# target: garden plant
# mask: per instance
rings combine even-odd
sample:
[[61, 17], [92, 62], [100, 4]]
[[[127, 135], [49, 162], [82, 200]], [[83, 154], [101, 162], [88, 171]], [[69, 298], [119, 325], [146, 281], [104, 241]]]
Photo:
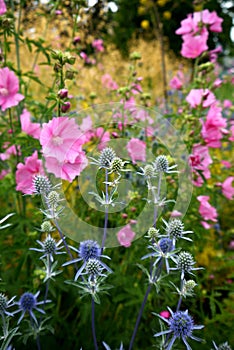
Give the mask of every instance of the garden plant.
[[[191, 1], [193, 10], [179, 23], [175, 33], [181, 48], [179, 58], [166, 47], [163, 29], [164, 21], [171, 16], [166, 7], [170, 1], [141, 0], [135, 3], [142, 18], [141, 29], [150, 32], [146, 47], [157, 49], [161, 64], [157, 66], [158, 78], [151, 79], [148, 64], [140, 46], [129, 44], [127, 57], [114, 60], [115, 50], [111, 41], [111, 26], [118, 28], [117, 24], [108, 17], [114, 2], [96, 1], [94, 5], [83, 0], [61, 1], [26, 1], [0, 0], [0, 147], [1, 214], [0, 219], [1, 266], [0, 281], [1, 350], [26, 349], [94, 349], [229, 350], [233, 348], [234, 298], [233, 288], [234, 226], [233, 210], [234, 188], [233, 168], [234, 164], [233, 69], [224, 63], [228, 56], [219, 39], [226, 24], [222, 15], [209, 7], [210, 1]], [[154, 92], [157, 84], [161, 91]]]

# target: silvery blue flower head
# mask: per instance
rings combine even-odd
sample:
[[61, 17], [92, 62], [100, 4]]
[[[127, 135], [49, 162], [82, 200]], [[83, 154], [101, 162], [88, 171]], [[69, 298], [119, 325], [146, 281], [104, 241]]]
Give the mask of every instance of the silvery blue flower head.
[[60, 246], [63, 241], [62, 239], [57, 242], [52, 238], [50, 234], [48, 234], [48, 235], [44, 241], [42, 242], [38, 240], [37, 239], [37, 243], [41, 246], [41, 249], [35, 248], [30, 248], [30, 250], [32, 250], [43, 253], [43, 255], [39, 258], [42, 259], [45, 257], [49, 257], [50, 261], [53, 262], [54, 260], [54, 259], [53, 255], [57, 254], [61, 254], [66, 253], [58, 251], [64, 247]]
[[189, 252], [183, 251], [181, 252], [180, 252], [177, 258], [176, 265], [177, 265], [176, 268], [171, 268], [171, 270], [179, 270], [181, 273], [181, 280], [183, 280], [186, 272], [187, 273], [193, 275], [192, 271], [203, 269], [202, 267], [198, 268], [196, 268], [193, 266], [196, 262], [194, 261], [193, 257]]
[[174, 250], [173, 240], [168, 237], [163, 237], [165, 238], [161, 238], [158, 242], [154, 242], [154, 243], [148, 246], [148, 248], [153, 250], [154, 251], [142, 257], [142, 259], [149, 258], [147, 257], [152, 257], [156, 258], [156, 259], [153, 265], [157, 265], [161, 259], [164, 259], [165, 261], [167, 273], [169, 273], [170, 268], [168, 259], [172, 259], [175, 263], [177, 262], [176, 257], [177, 250]]
[[180, 219], [173, 219], [167, 223], [163, 218], [163, 221], [165, 225], [165, 229], [167, 236], [171, 237], [173, 240], [174, 245], [177, 239], [178, 240], [180, 238], [184, 239], [188, 241], [193, 241], [190, 238], [183, 236], [189, 233], [194, 233], [191, 231], [185, 231], [184, 229], [184, 225]]
[[8, 312], [7, 309], [13, 306], [14, 304], [13, 300], [15, 299], [15, 296], [9, 300], [8, 299], [6, 295], [2, 293], [0, 293], [0, 315], [2, 315], [2, 318], [4, 314], [9, 316], [13, 316], [13, 314]]
[[169, 162], [167, 157], [164, 155], [158, 155], [153, 163], [154, 167], [156, 172], [161, 173], [176, 173], [179, 172], [173, 169], [176, 167], [177, 167], [177, 165], [169, 166]]
[[29, 313], [31, 318], [35, 321], [36, 325], [38, 323], [36, 317], [34, 313], [34, 310], [36, 310], [41, 313], [45, 315], [45, 311], [37, 306], [40, 305], [50, 302], [50, 300], [47, 300], [38, 302], [37, 297], [38, 297], [40, 292], [39, 291], [35, 294], [33, 294], [29, 292], [25, 292], [20, 298], [19, 302], [14, 303], [20, 308], [12, 313], [15, 314], [19, 312], [21, 312], [21, 315], [19, 319], [17, 324], [19, 324], [22, 320], [25, 314], [28, 313]]
[[171, 314], [171, 318], [167, 319], [159, 315], [155, 314], [168, 324], [169, 328], [170, 329], [155, 334], [154, 336], [156, 337], [167, 334], [168, 335], [172, 335], [172, 338], [167, 341], [169, 341], [168, 345], [166, 345], [165, 349], [167, 350], [171, 350], [173, 345], [176, 340], [177, 339], [181, 339], [184, 343], [186, 347], [187, 350], [193, 350], [190, 346], [187, 341], [187, 337], [197, 341], [201, 341], [203, 340], [199, 338], [194, 336], [193, 333], [194, 330], [201, 329], [205, 326], [201, 325], [194, 325], [194, 323], [193, 318], [189, 315], [187, 310], [185, 311], [178, 311], [174, 313], [170, 308], [168, 308]]
[[[72, 261], [67, 262], [62, 265], [63, 266], [69, 265], [69, 264], [78, 262], [83, 260], [83, 264], [79, 270], [76, 273], [74, 280], [76, 281], [82, 273], [91, 258], [94, 263], [94, 260], [98, 260], [103, 269], [105, 269], [110, 272], [112, 272], [112, 271], [106, 264], [101, 261], [101, 258], [106, 258], [110, 259], [109, 257], [101, 254], [102, 250], [98, 243], [96, 241], [90, 240], [85, 240], [87, 241], [82, 241], [80, 244], [79, 249], [77, 249], [71, 246], [71, 250], [72, 248], [79, 256], [79, 258], [71, 260]], [[95, 262], [97, 268], [97, 261], [96, 263]]]
[[213, 344], [215, 348], [215, 350], [232, 350], [231, 346], [227, 343], [229, 342], [226, 342], [222, 344], [221, 343], [218, 347], [214, 341], [213, 340]]

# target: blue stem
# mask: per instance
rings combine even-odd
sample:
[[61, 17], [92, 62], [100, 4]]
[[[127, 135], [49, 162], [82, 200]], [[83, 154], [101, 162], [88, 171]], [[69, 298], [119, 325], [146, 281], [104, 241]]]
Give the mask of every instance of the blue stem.
[[91, 302], [92, 314], [92, 330], [94, 345], [95, 350], [98, 350], [97, 340], [96, 336], [95, 323], [95, 303], [93, 297]]
[[[101, 249], [102, 253], [105, 245], [105, 244], [107, 233], [108, 216], [108, 207], [106, 204], [105, 209], [105, 215], [104, 228], [102, 242]], [[108, 192], [108, 171], [109, 170], [105, 169], [105, 199], [106, 203], [107, 203], [109, 199]]]

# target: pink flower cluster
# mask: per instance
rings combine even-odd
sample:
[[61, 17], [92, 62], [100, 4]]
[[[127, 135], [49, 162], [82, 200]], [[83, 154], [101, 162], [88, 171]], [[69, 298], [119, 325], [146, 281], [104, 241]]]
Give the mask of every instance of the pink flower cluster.
[[101, 79], [102, 83], [104, 87], [110, 90], [116, 90], [118, 89], [118, 85], [117, 84], [112, 78], [110, 74], [104, 74]]
[[202, 173], [205, 179], [209, 179], [211, 176], [209, 168], [209, 165], [212, 164], [212, 160], [209, 154], [209, 150], [207, 146], [199, 144], [195, 144], [193, 147], [193, 150], [189, 160], [193, 171], [195, 174], [195, 179], [193, 182], [194, 185], [199, 187], [202, 186], [203, 182], [204, 182], [199, 172], [203, 172]]
[[206, 221], [210, 221], [217, 222], [218, 212], [217, 214], [216, 208], [213, 207], [209, 202], [210, 197], [208, 196], [198, 196], [197, 198], [200, 203], [199, 210], [200, 215], [202, 216], [205, 221], [202, 221], [202, 225], [207, 229], [210, 228], [210, 224]]
[[0, 0], [0, 15], [2, 15], [6, 13], [7, 11], [7, 10], [4, 0]]
[[58, 117], [53, 119], [47, 123], [44, 123], [42, 129], [40, 136], [40, 142], [42, 146], [42, 151], [45, 158], [45, 163], [46, 169], [57, 177], [71, 182], [74, 178], [80, 174], [83, 169], [87, 166], [88, 161], [82, 149], [82, 145], [84, 141], [83, 133], [79, 130], [78, 126], [73, 118], [69, 119], [68, 117]]
[[0, 69], [0, 104], [2, 111], [4, 111], [9, 108], [18, 105], [20, 101], [24, 99], [24, 97], [22, 94], [18, 93], [19, 89], [19, 81], [17, 77], [14, 72], [10, 71], [8, 67], [7, 67]]
[[104, 50], [103, 44], [103, 40], [101, 39], [95, 39], [92, 43], [92, 47], [98, 52], [103, 52]]
[[213, 32], [221, 32], [222, 30], [221, 24], [223, 21], [223, 19], [219, 17], [215, 11], [210, 12], [206, 9], [202, 11], [187, 15], [187, 18], [181, 21], [181, 27], [175, 31], [177, 35], [182, 35], [183, 42], [182, 46], [181, 55], [187, 58], [195, 58], [201, 55], [204, 51], [208, 50], [207, 42], [209, 33], [208, 34], [208, 29]]

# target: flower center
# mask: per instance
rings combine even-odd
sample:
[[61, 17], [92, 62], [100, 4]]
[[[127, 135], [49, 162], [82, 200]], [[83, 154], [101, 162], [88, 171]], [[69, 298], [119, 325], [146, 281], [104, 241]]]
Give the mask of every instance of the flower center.
[[63, 139], [62, 138], [58, 136], [54, 136], [52, 140], [54, 145], [58, 146], [62, 144], [63, 144]]
[[9, 93], [7, 89], [5, 88], [0, 88], [0, 95], [4, 96], [4, 97], [8, 95]]

